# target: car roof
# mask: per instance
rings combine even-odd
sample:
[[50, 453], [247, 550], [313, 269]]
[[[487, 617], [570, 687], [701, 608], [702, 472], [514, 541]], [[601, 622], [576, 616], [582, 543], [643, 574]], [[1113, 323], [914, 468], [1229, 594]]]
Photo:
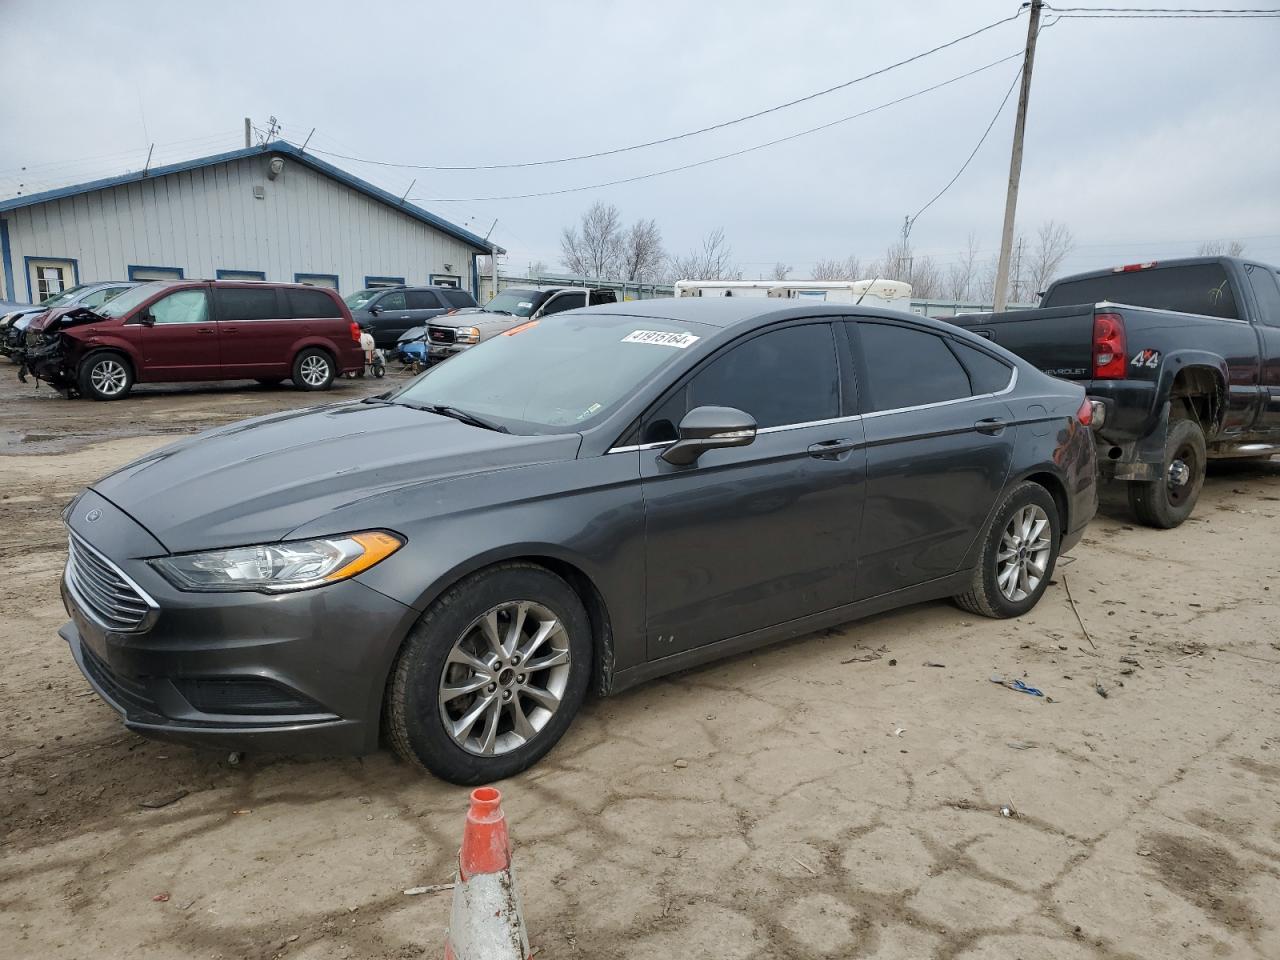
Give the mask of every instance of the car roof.
[[738, 297], [680, 297], [629, 301], [590, 307], [591, 312], [702, 323], [710, 326], [729, 328], [803, 317], [864, 317], [903, 320], [941, 332], [956, 333], [962, 329], [950, 324], [912, 313], [876, 307], [847, 304], [805, 303], [785, 298]]

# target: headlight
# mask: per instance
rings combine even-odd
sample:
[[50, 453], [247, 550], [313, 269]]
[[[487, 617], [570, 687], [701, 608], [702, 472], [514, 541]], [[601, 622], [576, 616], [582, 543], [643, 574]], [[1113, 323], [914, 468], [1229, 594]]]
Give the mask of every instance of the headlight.
[[155, 559], [149, 562], [177, 588], [188, 591], [258, 591], [272, 593], [301, 590], [347, 579], [373, 566], [402, 547], [405, 541], [401, 537], [382, 531], [366, 531], [340, 537], [241, 547]]
[[478, 328], [474, 327], [459, 327], [456, 331], [456, 343], [474, 344], [479, 342], [480, 334]]

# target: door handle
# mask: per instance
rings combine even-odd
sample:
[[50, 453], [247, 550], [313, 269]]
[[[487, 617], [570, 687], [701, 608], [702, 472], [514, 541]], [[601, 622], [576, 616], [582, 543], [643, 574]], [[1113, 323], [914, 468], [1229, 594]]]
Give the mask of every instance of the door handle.
[[807, 449], [810, 456], [819, 459], [835, 460], [859, 446], [859, 441], [841, 438], [812, 444]]
[[238, 330], [238, 328], [231, 326], [224, 326], [220, 328], [222, 332], [227, 333], [236, 333]]
[[206, 327], [197, 328], [200, 335], [212, 335], [216, 333], [216, 329]]
[[1008, 424], [1006, 420], [996, 417], [981, 419], [974, 424], [974, 428], [977, 432], [989, 435], [996, 435], [1003, 431]]

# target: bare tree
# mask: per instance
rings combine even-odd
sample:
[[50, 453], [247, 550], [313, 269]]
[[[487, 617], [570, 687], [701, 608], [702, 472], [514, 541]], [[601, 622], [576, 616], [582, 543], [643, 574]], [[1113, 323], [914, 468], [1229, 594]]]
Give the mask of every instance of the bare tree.
[[654, 281], [660, 276], [667, 256], [663, 249], [661, 233], [654, 219], [639, 219], [621, 236], [618, 257], [618, 273], [620, 279], [631, 281]]
[[529, 278], [538, 278], [544, 276], [548, 271], [547, 265], [544, 261], [536, 260], [529, 264], [528, 271]]
[[1228, 241], [1216, 240], [1203, 243], [1199, 246], [1197, 254], [1201, 256], [1224, 256], [1239, 257], [1245, 252], [1245, 243], [1238, 239]]
[[616, 206], [597, 201], [581, 217], [580, 228], [567, 227], [562, 231], [561, 244], [562, 261], [570, 273], [588, 278], [607, 279], [616, 277], [623, 239], [621, 217]]
[[1026, 283], [1022, 285], [1022, 295], [1029, 300], [1038, 298], [1056, 275], [1063, 261], [1075, 246], [1074, 236], [1066, 226], [1051, 219], [1041, 224], [1037, 232], [1036, 240], [1029, 253], [1025, 264]]
[[906, 280], [912, 285], [912, 296], [923, 299], [935, 299], [943, 296], [943, 280], [942, 271], [931, 256], [913, 256], [910, 271]]
[[789, 275], [794, 268], [792, 266], [779, 261], [774, 266], [772, 270], [771, 279], [778, 281], [784, 281], [788, 279]]
[[819, 280], [858, 280], [862, 271], [862, 265], [860, 259], [853, 254], [842, 260], [833, 258], [819, 260], [814, 265], [812, 273], [812, 279]]
[[732, 262], [732, 251], [725, 239], [723, 228], [718, 228], [705, 235], [700, 249], [695, 249], [687, 256], [678, 256], [672, 259], [670, 273], [674, 279], [701, 280], [726, 280], [741, 279], [741, 270]]
[[979, 246], [976, 236], [971, 232], [968, 236], [966, 249], [957, 261], [950, 266], [944, 287], [947, 297], [959, 302], [973, 299], [978, 281], [978, 256]]

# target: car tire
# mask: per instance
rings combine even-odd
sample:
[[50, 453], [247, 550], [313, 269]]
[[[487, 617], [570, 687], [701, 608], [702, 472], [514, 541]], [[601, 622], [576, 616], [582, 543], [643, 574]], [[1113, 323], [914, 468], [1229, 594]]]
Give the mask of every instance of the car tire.
[[333, 358], [324, 350], [317, 348], [308, 348], [299, 352], [294, 361], [291, 378], [295, 387], [305, 391], [326, 390], [330, 388], [337, 372]]
[[101, 401], [118, 400], [128, 395], [134, 383], [134, 376], [131, 365], [125, 355], [112, 351], [100, 351], [90, 355], [81, 361], [77, 373], [77, 383], [81, 394]]
[[993, 618], [1009, 618], [1023, 615], [1035, 606], [1050, 582], [1058, 557], [1061, 538], [1060, 519], [1057, 505], [1048, 491], [1037, 483], [1026, 481], [1017, 485], [1004, 497], [984, 532], [978, 561], [969, 590], [953, 598], [957, 605], [972, 613]]
[[1158, 480], [1130, 482], [1128, 486], [1129, 504], [1136, 519], [1144, 525], [1161, 529], [1171, 529], [1183, 523], [1192, 513], [1204, 484], [1207, 464], [1206, 444], [1203, 431], [1196, 421], [1188, 419], [1170, 420]]
[[[541, 566], [523, 562], [503, 564], [478, 572], [450, 588], [428, 608], [409, 633], [392, 667], [385, 704], [385, 728], [395, 753], [453, 784], [472, 785], [497, 781], [525, 770], [550, 751], [568, 728], [585, 697], [591, 673], [593, 644], [589, 619], [578, 595], [563, 579]], [[539, 667], [528, 673], [521, 670], [521, 652], [533, 654]], [[537, 647], [528, 649], [544, 629], [547, 634]], [[498, 637], [498, 647], [488, 640], [490, 632]]]

